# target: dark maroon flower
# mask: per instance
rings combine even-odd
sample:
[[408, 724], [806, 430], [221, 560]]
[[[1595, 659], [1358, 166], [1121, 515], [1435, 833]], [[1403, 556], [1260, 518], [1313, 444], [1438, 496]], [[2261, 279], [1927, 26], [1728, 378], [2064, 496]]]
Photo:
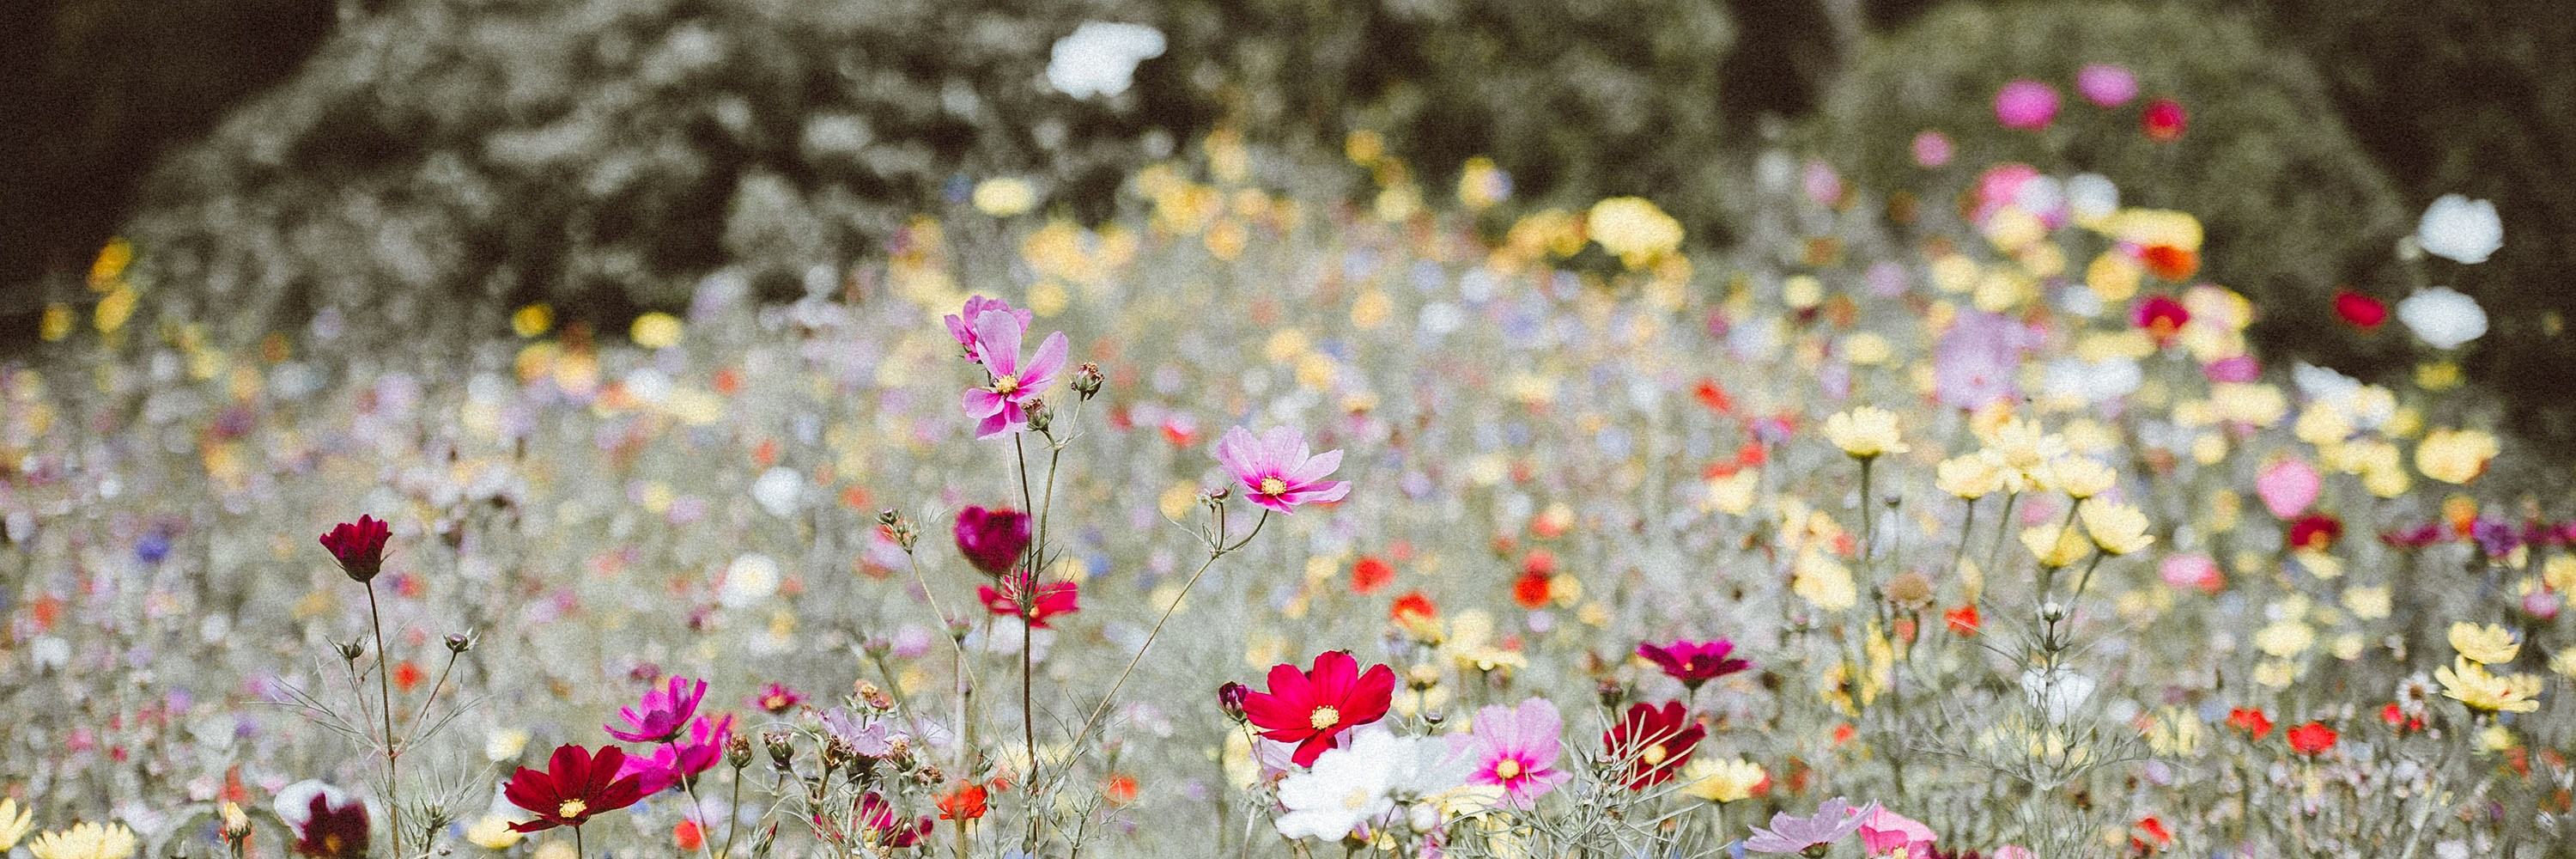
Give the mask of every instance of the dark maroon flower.
[[1251, 693], [1249, 688], [1240, 683], [1230, 681], [1219, 686], [1217, 697], [1220, 708], [1231, 720], [1240, 723], [1246, 720], [1245, 701]]
[[990, 575], [1000, 576], [1012, 568], [1032, 541], [1028, 514], [1006, 508], [988, 508], [970, 506], [959, 512], [955, 527], [955, 538], [960, 550], [974, 567]]
[[643, 797], [640, 776], [619, 774], [627, 756], [620, 746], [603, 746], [595, 753], [578, 745], [563, 745], [554, 750], [546, 772], [520, 767], [505, 787], [504, 794], [512, 803], [538, 816], [536, 820], [511, 825], [511, 830], [527, 834], [563, 826], [580, 827], [594, 815], [631, 806]]
[[1745, 659], [1729, 657], [1733, 647], [1730, 640], [1719, 639], [1702, 643], [1679, 641], [1661, 647], [1641, 642], [1636, 653], [1654, 663], [1666, 674], [1683, 683], [1687, 689], [1694, 691], [1706, 681], [1748, 669], [1751, 663]]
[[322, 782], [309, 780], [291, 785], [279, 792], [275, 803], [279, 816], [296, 838], [290, 849], [297, 855], [327, 859], [360, 859], [368, 854], [370, 827], [368, 813], [364, 802], [356, 796]]
[[319, 537], [320, 543], [331, 552], [347, 576], [354, 581], [363, 583], [371, 581], [380, 571], [390, 531], [388, 523], [363, 515], [356, 523], [339, 523], [333, 530]]
[[1604, 734], [1606, 760], [1617, 766], [1618, 776], [1630, 790], [1640, 790], [1671, 780], [1705, 734], [1705, 728], [1692, 719], [1682, 702], [1671, 701], [1658, 708], [1642, 702], [1632, 704], [1619, 722]]
[[2381, 536], [2382, 542], [2396, 549], [2420, 549], [2444, 540], [2445, 532], [2438, 523], [2426, 523], [2412, 528], [2401, 528], [2385, 532]]

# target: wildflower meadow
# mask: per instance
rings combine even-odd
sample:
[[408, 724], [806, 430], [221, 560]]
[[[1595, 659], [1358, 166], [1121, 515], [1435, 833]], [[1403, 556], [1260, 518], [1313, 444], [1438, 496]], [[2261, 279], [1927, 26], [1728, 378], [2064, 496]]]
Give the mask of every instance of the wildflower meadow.
[[[2566, 464], [2516, 436], [2504, 404], [2462, 370], [2491, 321], [2478, 299], [2487, 256], [2518, 240], [2482, 198], [2440, 196], [2385, 254], [2403, 280], [2336, 289], [2328, 301], [2264, 301], [2213, 277], [2233, 243], [2166, 199], [2177, 166], [2107, 176], [2068, 151], [2160, 152], [2208, 132], [2150, 68], [2099, 60], [1985, 89], [1959, 108], [1976, 126], [1883, 128], [1858, 144], [1902, 161], [1869, 177], [1783, 139], [1744, 162], [1728, 241], [1697, 234], [1652, 194], [1528, 200], [1492, 158], [1425, 169], [1364, 128], [1323, 154], [1274, 147], [1223, 124], [1119, 175], [1106, 217], [1074, 218], [1025, 175], [977, 174], [893, 219], [885, 242], [854, 262], [804, 266], [787, 291], [744, 266], [664, 287], [685, 300], [604, 324], [555, 298], [517, 301], [463, 337], [326, 303], [244, 339], [187, 314], [138, 312], [178, 283], [146, 238], [113, 239], [88, 268], [84, 293], [43, 310], [41, 348], [0, 368], [0, 852], [39, 859], [198, 857], [834, 857], [1904, 857], [2541, 857], [2574, 855], [2576, 511]], [[2403, 357], [2367, 379], [2253, 347], [2258, 320]], [[1162, 35], [1111, 28], [1074, 36], [1143, 55]]]

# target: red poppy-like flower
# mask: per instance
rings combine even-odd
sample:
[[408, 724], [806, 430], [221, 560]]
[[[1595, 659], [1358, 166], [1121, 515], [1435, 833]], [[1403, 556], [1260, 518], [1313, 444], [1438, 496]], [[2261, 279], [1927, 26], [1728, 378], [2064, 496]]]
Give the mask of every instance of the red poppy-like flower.
[[2346, 289], [2338, 291], [2333, 300], [2335, 312], [2346, 323], [2365, 330], [2375, 330], [2386, 322], [2390, 313], [2388, 305], [2380, 299]]
[[2381, 719], [2400, 733], [2421, 730], [2424, 726], [2423, 720], [2420, 716], [2408, 714], [2404, 706], [2396, 702], [2390, 702], [2382, 707]]
[[978, 597], [994, 616], [1024, 617], [1029, 627], [1039, 629], [1049, 628], [1049, 619], [1055, 616], [1078, 612], [1079, 587], [1075, 582], [1036, 583], [1034, 573], [1019, 571], [1004, 577], [1001, 588], [978, 586]]
[[363, 514], [356, 523], [339, 523], [333, 530], [319, 537], [320, 544], [331, 552], [346, 575], [353, 581], [364, 583], [372, 580], [381, 570], [385, 548], [390, 535], [389, 524]]
[[1354, 658], [1344, 651], [1327, 651], [1314, 657], [1311, 671], [1301, 672], [1294, 663], [1275, 665], [1268, 674], [1268, 691], [1246, 695], [1243, 706], [1250, 722], [1262, 730], [1262, 736], [1273, 741], [1297, 744], [1291, 760], [1299, 766], [1311, 766], [1341, 732], [1382, 719], [1390, 706], [1395, 679], [1392, 669], [1380, 663], [1361, 673]]
[[2334, 730], [2320, 722], [2313, 721], [2291, 729], [2284, 734], [2293, 751], [2303, 755], [2316, 756], [2329, 750], [2336, 744], [2339, 735]]
[[2173, 836], [2157, 818], [2150, 816], [2137, 821], [2136, 827], [2139, 834], [2132, 837], [2131, 843], [2133, 851], [2141, 854], [2152, 853], [2173, 843]]
[[1351, 588], [1354, 593], [1365, 596], [1376, 592], [1392, 582], [1395, 576], [1395, 570], [1389, 563], [1372, 555], [1361, 557], [1354, 565], [1351, 575]]
[[1687, 689], [1694, 691], [1706, 681], [1748, 669], [1752, 665], [1748, 660], [1729, 657], [1734, 646], [1730, 640], [1722, 639], [1700, 643], [1678, 641], [1660, 647], [1645, 643], [1639, 643], [1636, 653], [1652, 662], [1667, 675], [1683, 683]]
[[2171, 245], [2157, 244], [2144, 247], [2140, 252], [2140, 262], [2152, 273], [2165, 281], [2178, 283], [2189, 279], [2196, 273], [2201, 261], [2197, 251]]
[[2289, 543], [2298, 548], [2321, 550], [2329, 547], [2343, 535], [2343, 524], [2333, 516], [2318, 513], [2306, 515], [2294, 522], [2290, 531]]
[[1029, 515], [1012, 509], [969, 506], [958, 513], [954, 530], [955, 540], [960, 550], [973, 566], [989, 575], [1000, 576], [1012, 568], [1032, 540]]
[[1621, 778], [1630, 790], [1640, 790], [1670, 780], [1689, 757], [1696, 745], [1705, 735], [1705, 728], [1692, 719], [1681, 701], [1670, 701], [1659, 708], [1642, 702], [1632, 704], [1619, 722], [1606, 732], [1603, 738], [1607, 759], [1619, 765]]
[[2244, 731], [2251, 739], [2260, 739], [2268, 734], [2275, 724], [2260, 709], [2244, 708], [2232, 708], [2226, 720], [2229, 726]]
[[2133, 323], [2160, 341], [2168, 340], [2177, 334], [2182, 326], [2190, 320], [2191, 314], [2180, 302], [2168, 296], [2154, 294], [2139, 304], [2133, 314]]
[[562, 826], [580, 827], [595, 815], [628, 807], [642, 798], [640, 776], [617, 776], [627, 757], [620, 746], [602, 746], [596, 753], [577, 745], [563, 745], [554, 750], [545, 773], [521, 766], [505, 787], [504, 795], [514, 804], [538, 816], [536, 820], [511, 825], [511, 830], [527, 834]]
[[1390, 606], [1390, 619], [1398, 624], [1410, 627], [1420, 625], [1437, 618], [1438, 612], [1436, 604], [1420, 591], [1410, 591], [1396, 599]]
[[1974, 604], [1966, 604], [1957, 608], [1944, 612], [1944, 619], [1947, 626], [1953, 633], [1964, 637], [1976, 635], [1981, 627], [1981, 616]]
[[987, 813], [987, 789], [980, 785], [962, 782], [959, 786], [939, 797], [936, 804], [940, 812], [940, 819], [964, 821], [978, 819]]
[[2178, 140], [2184, 133], [2188, 124], [2187, 113], [2177, 100], [2169, 98], [2157, 98], [2147, 103], [2141, 114], [2141, 128], [2144, 135], [2155, 142], [2164, 143]]
[[1536, 573], [1526, 573], [1514, 580], [1513, 597], [1515, 604], [1525, 609], [1535, 610], [1545, 606], [1552, 597], [1551, 579], [1547, 575]]

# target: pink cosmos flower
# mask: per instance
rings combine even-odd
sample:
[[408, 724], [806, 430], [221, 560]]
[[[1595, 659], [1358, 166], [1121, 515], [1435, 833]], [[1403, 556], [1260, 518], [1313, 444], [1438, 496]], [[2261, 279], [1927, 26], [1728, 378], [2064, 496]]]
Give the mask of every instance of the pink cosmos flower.
[[1337, 449], [1315, 456], [1299, 431], [1291, 427], [1273, 427], [1256, 439], [1248, 429], [1238, 426], [1230, 429], [1219, 441], [1216, 459], [1249, 490], [1248, 496], [1252, 503], [1282, 514], [1291, 514], [1293, 507], [1304, 504], [1338, 501], [1347, 495], [1348, 482], [1323, 480], [1337, 468], [1344, 453]]
[[1952, 160], [1954, 153], [1954, 144], [1946, 134], [1936, 130], [1926, 130], [1919, 133], [1912, 141], [1911, 154], [1918, 165], [1928, 168], [1944, 166]]
[[1706, 681], [1748, 669], [1752, 664], [1746, 659], [1729, 657], [1734, 647], [1730, 639], [1721, 639], [1697, 643], [1677, 640], [1663, 647], [1641, 642], [1635, 651], [1639, 656], [1652, 662], [1666, 674], [1683, 683], [1693, 692]]
[[2128, 102], [2138, 94], [2138, 86], [2135, 74], [2123, 66], [2107, 64], [2092, 64], [2081, 67], [2076, 78], [2076, 88], [2087, 100], [2100, 107], [2114, 107]]
[[943, 321], [953, 338], [959, 343], [967, 359], [979, 364], [983, 363], [981, 340], [973, 326], [983, 312], [990, 310], [1009, 314], [1017, 321], [1016, 330], [1023, 332], [1034, 320], [1033, 311], [1026, 309], [1014, 309], [1004, 300], [977, 295], [967, 299], [961, 313], [943, 316]]
[[635, 707], [621, 708], [620, 715], [629, 727], [622, 729], [614, 724], [604, 726], [607, 733], [621, 741], [643, 743], [662, 743], [676, 739], [688, 725], [708, 688], [704, 680], [693, 681], [677, 676], [670, 678], [667, 689], [657, 689], [646, 693]]
[[2258, 495], [2266, 507], [2275, 517], [2288, 520], [2307, 510], [2319, 497], [2322, 485], [2319, 473], [2301, 459], [2285, 459], [2262, 472], [2254, 482]]
[[1930, 856], [1930, 845], [1937, 839], [1937, 835], [1926, 825], [1880, 807], [1868, 814], [1854, 815], [1860, 821], [1857, 831], [1867, 852], [1874, 856], [1892, 853], [1899, 848], [1905, 848], [1907, 856]]
[[2042, 130], [2052, 123], [2059, 109], [2059, 97], [2055, 89], [2042, 82], [2026, 79], [2017, 79], [2004, 85], [1996, 94], [1993, 107], [1998, 122], [2006, 127], [2023, 130]]
[[616, 777], [637, 776], [642, 793], [650, 795], [679, 784], [683, 779], [703, 773], [724, 757], [726, 744], [730, 738], [733, 718], [730, 713], [711, 718], [699, 716], [691, 724], [688, 740], [657, 746], [650, 757], [628, 755]]
[[1478, 765], [1468, 781], [1472, 784], [1498, 786], [1505, 791], [1506, 801], [1523, 808], [1572, 777], [1570, 773], [1552, 768], [1560, 753], [1561, 718], [1555, 706], [1545, 698], [1531, 697], [1515, 707], [1496, 705], [1480, 708], [1474, 720], [1472, 733], [1452, 736], [1453, 749], [1473, 755]]
[[1033, 356], [1023, 364], [1020, 354], [1023, 322], [1011, 312], [987, 309], [977, 315], [972, 327], [983, 365], [990, 375], [988, 386], [970, 389], [963, 394], [962, 404], [967, 417], [978, 419], [977, 439], [986, 439], [1025, 429], [1029, 420], [1025, 406], [1038, 393], [1050, 387], [1066, 363], [1069, 344], [1063, 332], [1050, 333]]
[[1857, 831], [1863, 823], [1880, 809], [1875, 802], [1856, 809], [1843, 798], [1838, 797], [1822, 802], [1814, 815], [1800, 817], [1784, 812], [1776, 813], [1768, 830], [1756, 827], [1742, 845], [1751, 852], [1794, 854], [1804, 853], [1811, 848], [1835, 843]]

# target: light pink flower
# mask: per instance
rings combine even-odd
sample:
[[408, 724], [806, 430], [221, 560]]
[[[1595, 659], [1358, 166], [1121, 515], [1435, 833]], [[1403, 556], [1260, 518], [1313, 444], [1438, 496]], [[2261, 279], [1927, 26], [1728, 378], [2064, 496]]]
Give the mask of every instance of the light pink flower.
[[1515, 707], [1487, 706], [1478, 711], [1470, 734], [1452, 735], [1453, 748], [1478, 761], [1469, 783], [1503, 787], [1508, 802], [1526, 808], [1536, 799], [1572, 777], [1570, 773], [1552, 768], [1560, 753], [1561, 718], [1555, 706], [1545, 698], [1531, 697]]
[[1938, 836], [1926, 825], [1881, 807], [1861, 817], [1861, 822], [1857, 830], [1868, 853], [1873, 856], [1891, 853], [1899, 848], [1904, 848], [1909, 856], [1928, 856], [1930, 846]]
[[1016, 330], [1023, 333], [1034, 320], [1033, 311], [1026, 309], [1014, 309], [1004, 300], [977, 295], [967, 299], [960, 314], [951, 314], [943, 317], [944, 324], [963, 350], [966, 358], [979, 364], [983, 362], [980, 338], [973, 327], [983, 311], [994, 310], [1010, 314], [1017, 322]]
[[2006, 84], [1997, 92], [1994, 102], [1994, 111], [1999, 123], [2010, 128], [2034, 131], [2044, 129], [2051, 124], [2059, 109], [2059, 97], [2055, 89], [2042, 82], [2026, 79], [2017, 79]]
[[2275, 517], [2288, 520], [2303, 512], [2318, 499], [2321, 489], [2321, 478], [2314, 469], [2302, 460], [2293, 458], [2284, 460], [2268, 468], [2257, 477], [2255, 485], [2259, 496], [2267, 508]]
[[1248, 498], [1257, 505], [1284, 514], [1292, 513], [1292, 508], [1301, 504], [1338, 501], [1348, 493], [1348, 482], [1324, 480], [1342, 461], [1342, 451], [1337, 449], [1315, 456], [1299, 431], [1291, 427], [1273, 427], [1257, 438], [1247, 429], [1239, 426], [1229, 429], [1218, 443], [1217, 456], [1219, 463], [1248, 489]]
[[2109, 64], [2092, 64], [2081, 67], [2076, 78], [2076, 88], [2087, 100], [2100, 107], [2114, 107], [2128, 102], [2138, 94], [2138, 86], [2135, 75], [2126, 67]]
[[1946, 134], [1936, 130], [1925, 130], [1917, 134], [1911, 145], [1911, 154], [1918, 165], [1928, 168], [1940, 167], [1950, 162], [1954, 154], [1954, 144]]
[[1050, 333], [1027, 363], [1021, 362], [1022, 321], [1010, 311], [987, 309], [978, 314], [971, 329], [990, 379], [988, 386], [968, 389], [963, 396], [962, 403], [966, 416], [978, 419], [977, 439], [990, 438], [1025, 429], [1028, 421], [1025, 404], [1053, 384], [1066, 363], [1069, 344], [1063, 332]]

